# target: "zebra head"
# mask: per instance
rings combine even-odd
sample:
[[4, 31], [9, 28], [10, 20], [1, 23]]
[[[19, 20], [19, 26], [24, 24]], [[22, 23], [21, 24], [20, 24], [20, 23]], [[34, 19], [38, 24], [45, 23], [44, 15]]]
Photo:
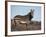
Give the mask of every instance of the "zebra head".
[[29, 19], [30, 21], [33, 17], [34, 13], [34, 9], [31, 9], [29, 13], [28, 12]]

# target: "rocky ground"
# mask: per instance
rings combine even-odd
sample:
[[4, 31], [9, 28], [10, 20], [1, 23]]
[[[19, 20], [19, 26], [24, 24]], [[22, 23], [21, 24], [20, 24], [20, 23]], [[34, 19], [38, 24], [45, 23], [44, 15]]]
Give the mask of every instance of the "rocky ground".
[[23, 23], [16, 25], [18, 24], [15, 25], [11, 24], [11, 31], [22, 31], [33, 30], [40, 30], [41, 28], [41, 22], [35, 21], [31, 21], [30, 24], [23, 24], [25, 23], [21, 24]]

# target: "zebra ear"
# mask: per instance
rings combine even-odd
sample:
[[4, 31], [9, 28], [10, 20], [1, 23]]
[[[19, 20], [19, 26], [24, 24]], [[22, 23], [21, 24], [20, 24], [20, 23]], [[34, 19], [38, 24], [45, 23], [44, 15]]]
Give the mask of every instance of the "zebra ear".
[[34, 11], [34, 9], [31, 9], [31, 13], [35, 12]]
[[34, 13], [34, 9], [31, 9], [31, 15], [35, 14]]

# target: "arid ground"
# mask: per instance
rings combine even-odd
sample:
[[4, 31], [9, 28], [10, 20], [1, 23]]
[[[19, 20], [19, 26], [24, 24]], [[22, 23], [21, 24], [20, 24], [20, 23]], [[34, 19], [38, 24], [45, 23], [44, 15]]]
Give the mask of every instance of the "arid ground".
[[35, 21], [31, 21], [30, 24], [21, 24], [21, 23], [17, 25], [18, 24], [15, 25], [11, 24], [11, 31], [23, 31], [34, 30], [40, 30], [41, 28], [41, 22]]

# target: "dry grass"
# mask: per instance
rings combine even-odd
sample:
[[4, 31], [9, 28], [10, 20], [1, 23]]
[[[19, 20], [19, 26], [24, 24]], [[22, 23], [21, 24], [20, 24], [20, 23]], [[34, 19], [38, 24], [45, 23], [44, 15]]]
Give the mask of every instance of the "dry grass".
[[30, 24], [23, 23], [15, 24], [16, 25], [12, 24], [11, 27], [11, 31], [22, 31], [33, 30], [40, 30], [41, 28], [41, 22], [35, 21], [31, 21]]

